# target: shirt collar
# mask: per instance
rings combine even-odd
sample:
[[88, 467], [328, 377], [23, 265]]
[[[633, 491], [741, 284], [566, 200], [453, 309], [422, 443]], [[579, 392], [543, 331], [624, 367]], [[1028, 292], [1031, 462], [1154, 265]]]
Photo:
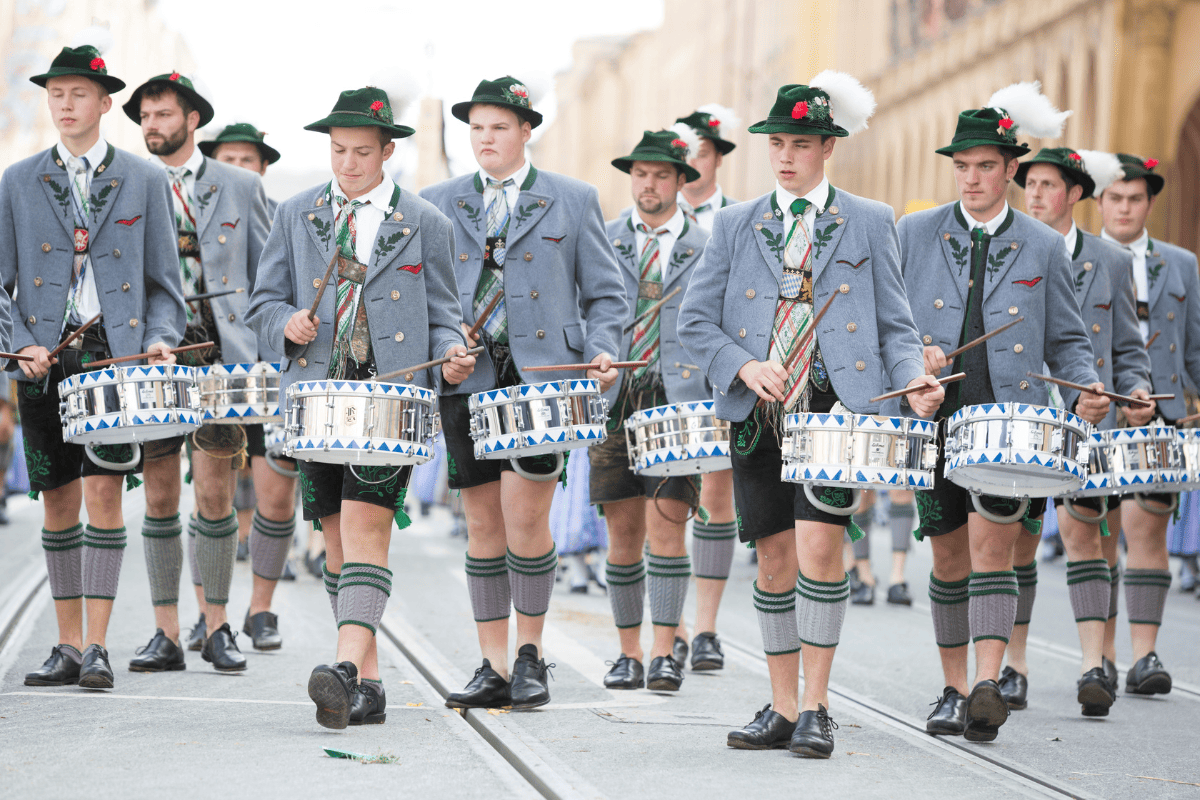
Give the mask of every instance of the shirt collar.
[[[531, 167], [531, 161], [526, 157], [522, 166], [507, 178], [514, 181], [515, 186], [519, 189], [523, 186]], [[497, 180], [503, 180], [491, 175], [481, 168], [478, 173], [481, 181], [486, 188], [488, 179]]]
[[1110, 235], [1105, 228], [1101, 233], [1101, 237], [1105, 240], [1112, 242], [1130, 251], [1140, 258], [1144, 259], [1149, 247], [1149, 236], [1148, 232], [1145, 228], [1137, 239], [1127, 244], [1120, 242]]
[[[384, 170], [381, 183], [368, 193], [357, 198], [360, 203], [372, 205], [382, 213], [386, 214], [390, 212], [390, 201], [395, 189], [395, 183]], [[344, 203], [347, 197], [340, 187], [335, 176], [331, 182], [333, 195]]]
[[[103, 136], [99, 136], [96, 143], [82, 156], [88, 160], [89, 170], [94, 170], [106, 159], [108, 145]], [[65, 165], [68, 158], [72, 156], [71, 152], [60, 138], [57, 150]]]
[[[674, 215], [663, 225], [659, 227], [659, 231], [664, 228], [677, 240], [681, 236], [686, 220], [682, 207], [677, 203], [676, 209]], [[631, 211], [631, 223], [636, 231], [639, 224], [644, 224], [635, 206]]]
[[776, 202], [781, 210], [788, 214], [792, 202], [797, 199], [807, 199], [818, 215], [824, 212], [830, 189], [828, 179], [824, 176], [819, 184], [801, 198], [786, 190], [777, 181], [776, 190]]
[[1010, 209], [1006, 200], [1001, 210], [992, 219], [985, 222], [974, 218], [965, 208], [960, 201], [959, 206], [962, 214], [967, 224], [969, 230], [982, 225], [989, 235], [994, 235], [999, 228], [1007, 218]]
[[[193, 152], [183, 166], [189, 169], [193, 178], [198, 174], [200, 169], [203, 164], [204, 156], [198, 147], [194, 147]], [[150, 155], [150, 161], [165, 170], [174, 168], [169, 166], [156, 155]]]
[[724, 199], [723, 192], [719, 184], [715, 184], [714, 192], [697, 206], [693, 207], [687, 201], [682, 192], [677, 193], [677, 202], [680, 204], [687, 204], [689, 208], [697, 208], [700, 206], [708, 205], [713, 210], [723, 207], [723, 201]]
[[1070, 230], [1064, 237], [1065, 244], [1069, 257], [1073, 256], [1077, 245], [1080, 234], [1076, 225], [1073, 220]]

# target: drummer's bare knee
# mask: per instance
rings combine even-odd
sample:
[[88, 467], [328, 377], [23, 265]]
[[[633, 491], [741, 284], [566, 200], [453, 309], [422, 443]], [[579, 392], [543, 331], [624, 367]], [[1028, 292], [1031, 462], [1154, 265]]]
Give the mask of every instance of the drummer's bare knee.
[[45, 527], [51, 531], [60, 531], [65, 530], [79, 523], [80, 519], [80, 513], [83, 497], [83, 483], [82, 479], [76, 479], [62, 486], [43, 491], [43, 506], [45, 510]]
[[549, 533], [548, 514], [557, 481], [539, 483], [524, 479], [512, 472], [503, 472], [501, 482], [501, 505], [503, 512], [503, 522], [508, 534], [538, 536], [543, 532]]
[[[295, 479], [279, 475], [267, 464], [265, 458], [257, 457], [253, 459], [254, 467], [254, 480], [256, 492], [256, 509], [264, 518], [273, 521], [282, 522], [292, 519], [295, 513]], [[258, 462], [262, 462], [260, 469]]]
[[799, 567], [796, 554], [794, 530], [790, 529], [755, 541], [755, 547], [758, 558], [758, 584], [760, 589], [773, 593], [781, 593], [795, 587]]
[[120, 527], [122, 516], [121, 504], [124, 481], [124, 475], [93, 475], [84, 479], [84, 496], [90, 523], [98, 527], [109, 528]]
[[701, 505], [709, 515], [710, 519], [718, 521], [733, 520], [734, 512], [732, 492], [732, 470], [723, 470], [716, 472], [708, 473], [703, 476], [701, 486]]
[[[469, 535], [470, 552], [475, 557], [495, 557], [504, 553], [505, 529], [501, 504], [500, 481], [494, 481], [481, 485], [462, 489], [461, 494]], [[480, 548], [488, 549], [489, 553], [484, 553]], [[495, 554], [488, 554], [497, 550]]]
[[956, 581], [968, 577], [971, 570], [971, 549], [966, 526], [962, 526], [954, 531], [930, 538], [933, 561], [933, 573], [939, 580]]
[[624, 500], [602, 504], [609, 539], [610, 561], [617, 554], [630, 556], [631, 561], [622, 560], [612, 562], [619, 564], [631, 563], [641, 558], [641, 551], [646, 539], [646, 529], [644, 509], [645, 503], [644, 498], [633, 498]]
[[[803, 552], [805, 556], [802, 561], [817, 564], [841, 566], [842, 560], [844, 530], [843, 526], [800, 520], [796, 520], [796, 548], [798, 553]], [[815, 576], [809, 576], [817, 580], [822, 579]]]

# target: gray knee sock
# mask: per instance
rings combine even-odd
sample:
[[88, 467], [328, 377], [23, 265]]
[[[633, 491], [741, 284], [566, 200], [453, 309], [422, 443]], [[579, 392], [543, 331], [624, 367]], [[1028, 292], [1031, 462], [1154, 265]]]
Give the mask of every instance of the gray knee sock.
[[608, 594], [616, 628], [628, 628], [640, 626], [643, 620], [644, 604], [644, 597], [646, 593], [646, 567], [644, 559], [630, 565], [617, 565], [606, 561], [606, 580], [608, 588]]
[[1018, 597], [1015, 624], [1029, 625], [1036, 595], [1037, 579], [1037, 562], [1035, 560], [1027, 565], [1013, 567], [1017, 577]]
[[790, 590], [780, 593], [771, 593], [760, 589], [755, 581], [753, 585], [753, 601], [756, 609], [762, 636], [764, 651], [768, 656], [799, 652], [801, 645], [798, 633], [796, 611], [796, 591]]
[[506, 556], [501, 556], [491, 559], [478, 559], [466, 554], [466, 571], [468, 588], [475, 622], [485, 622], [508, 619], [511, 612], [511, 591]]
[[392, 586], [392, 572], [384, 567], [362, 563], [344, 563], [338, 582], [338, 627], [349, 624], [360, 625], [375, 633], [382, 618]]
[[1161, 625], [1165, 603], [1172, 578], [1169, 570], [1151, 570], [1126, 568], [1124, 575], [1126, 604], [1130, 624], [1142, 624]]
[[1105, 559], [1098, 559], [1067, 563], [1067, 581], [1070, 601], [1076, 622], [1091, 621], [1106, 621], [1111, 592], [1111, 574]]
[[202, 581], [196, 554], [197, 544], [197, 522], [195, 517], [190, 517], [189, 519], [187, 532], [188, 536], [188, 557], [189, 569], [191, 576], [191, 580], [194, 586], [202, 586]]
[[328, 595], [336, 624], [340, 621], [338, 605], [338, 586], [340, 577], [340, 573], [333, 573], [328, 569], [327, 565], [323, 564], [322, 569], [325, 589]]
[[1016, 618], [1018, 594], [1017, 577], [1015, 571], [996, 571], [998, 572], [972, 573], [969, 578], [969, 622], [973, 642], [992, 639], [1008, 642]]
[[807, 645], [827, 648], [836, 647], [840, 640], [840, 634], [850, 593], [848, 576], [837, 582], [823, 582], [812, 580], [799, 573], [796, 586], [799, 641]]
[[677, 627], [681, 618], [691, 575], [691, 563], [688, 556], [675, 557], [659, 556], [652, 553], [648, 556], [647, 571], [648, 575], [647, 584], [650, 603], [652, 624], [673, 627]]
[[892, 541], [892, 552], [907, 552], [913, 539], [912, 535], [914, 527], [914, 504], [897, 504], [893, 502], [889, 509], [889, 518]]
[[253, 515], [249, 543], [253, 575], [276, 582], [283, 573], [295, 529], [295, 516], [283, 522], [269, 520], [262, 516], [256, 509]]
[[693, 523], [693, 566], [695, 577], [700, 578], [727, 580], [730, 574], [737, 538], [736, 522], [720, 523], [705, 523], [698, 520]]
[[126, 529], [122, 527], [117, 529], [98, 529], [89, 524], [85, 527], [82, 565], [83, 587], [84, 598], [95, 599], [115, 600], [126, 541]]
[[52, 597], [56, 600], [78, 599], [83, 596], [82, 566], [84, 538], [84, 527], [81, 522], [64, 531], [52, 532], [42, 528], [42, 544], [45, 554]]
[[852, 550], [855, 559], [859, 561], [870, 561], [870, 531], [873, 520], [873, 509], [853, 515], [853, 521], [863, 533], [862, 537], [856, 541], [852, 541]]
[[162, 518], [144, 517], [142, 530], [143, 542], [152, 601], [153, 606], [164, 606], [177, 605], [182, 567], [183, 551], [181, 539], [182, 531], [180, 516], [177, 512], [172, 517]]
[[551, 550], [543, 556], [532, 558], [519, 557], [509, 550], [506, 555], [513, 606], [518, 612], [527, 616], [539, 616], [547, 612], [554, 585], [558, 561], [557, 550], [552, 546]]
[[1111, 576], [1110, 603], [1109, 601], [1108, 619], [1114, 619], [1118, 615], [1121, 578], [1122, 573], [1119, 560], [1116, 564], [1110, 567]]
[[[2, 484], [12, 463], [14, 454], [14, 448], [11, 440], [8, 442], [0, 445], [0, 484]], [[1, 401], [6, 398], [0, 398]]]
[[196, 550], [197, 562], [207, 604], [224, 605], [228, 602], [229, 589], [232, 579], [237, 546], [237, 533], [238, 525], [236, 515], [232, 514], [221, 520], [210, 521], [198, 514], [196, 518], [198, 535]]
[[952, 648], [965, 646], [970, 642], [971, 634], [969, 618], [969, 578], [954, 582], [942, 581], [930, 574], [929, 594], [936, 644], [942, 648]]

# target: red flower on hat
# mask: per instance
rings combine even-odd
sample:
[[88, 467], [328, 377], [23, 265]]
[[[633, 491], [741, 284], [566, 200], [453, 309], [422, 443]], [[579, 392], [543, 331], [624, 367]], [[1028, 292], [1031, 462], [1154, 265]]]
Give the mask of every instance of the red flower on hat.
[[511, 91], [518, 96], [524, 98], [528, 98], [528, 92], [526, 88], [522, 85], [517, 84], [509, 88]]
[[177, 71], [172, 73], [168, 76], [168, 80], [172, 81], [176, 81], [180, 79], [180, 75]]
[[799, 101], [794, 105], [791, 115], [793, 119], [803, 119], [808, 113], [808, 103], [805, 101]]
[[1074, 162], [1082, 162], [1082, 157], [1077, 153], [1072, 153], [1068, 154], [1068, 159]]
[[674, 139], [671, 143], [671, 148], [678, 148], [687, 151], [688, 147], [687, 143], [681, 139]]
[[1006, 116], [998, 121], [999, 126], [1005, 130], [1009, 130], [1013, 127], [1014, 123], [1012, 119]]
[[90, 62], [90, 68], [94, 71], [98, 71], [105, 68], [106, 65], [103, 59], [99, 57], [94, 57]]
[[1158, 159], [1150, 158], [1144, 162], [1144, 166], [1147, 170], [1151, 170], [1155, 168], [1159, 163]]
[[373, 112], [379, 112], [383, 107], [382, 101], [377, 100], [370, 104], [370, 110]]
[[708, 126], [712, 128], [717, 128], [720, 126], [720, 122], [718, 119], [709, 117]]

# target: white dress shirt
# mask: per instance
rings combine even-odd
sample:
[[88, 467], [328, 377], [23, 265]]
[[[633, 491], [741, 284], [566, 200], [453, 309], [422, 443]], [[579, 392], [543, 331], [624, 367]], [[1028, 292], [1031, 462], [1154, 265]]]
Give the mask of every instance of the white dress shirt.
[[[1149, 247], [1149, 238], [1148, 231], [1144, 229], [1141, 234], [1136, 240], [1127, 244], [1119, 242], [1106, 231], [1102, 229], [1101, 238], [1116, 244], [1131, 252], [1133, 257], [1133, 275], [1138, 303], [1148, 303], [1148, 280], [1146, 262], [1146, 258]], [[1144, 342], [1149, 336], [1149, 322], [1145, 320], [1139, 320]]]
[[967, 224], [969, 229], [972, 230], [977, 227], [983, 227], [989, 236], [994, 236], [1001, 225], [1007, 218], [1010, 209], [1008, 203], [1005, 202], [1000, 212], [990, 220], [985, 222], [975, 219], [965, 208], [960, 201], [959, 207]]
[[[355, 247], [355, 259], [362, 264], [369, 264], [379, 229], [383, 221], [393, 210], [390, 204], [396, 185], [385, 171], [380, 184], [366, 194], [356, 198], [362, 205], [358, 207], [355, 213], [356, 232]], [[332, 191], [335, 197], [341, 198], [341, 202], [345, 202], [346, 197], [335, 177], [332, 181]], [[335, 216], [335, 231], [337, 222], [337, 204], [331, 202]]]
[[[675, 213], [665, 224], [659, 226], [658, 230], [664, 231], [658, 236], [659, 250], [659, 261], [661, 273], [665, 283], [667, 276], [666, 268], [672, 253], [675, 243], [682, 234], [686, 219], [682, 208], [677, 205]], [[638, 226], [646, 223], [640, 218], [636, 206], [631, 210], [631, 222], [634, 227], [638, 259], [648, 238], [647, 234], [639, 230]]]
[[708, 207], [698, 212], [688, 202], [681, 191], [677, 196], [677, 202], [685, 209], [685, 213], [689, 213], [694, 216], [699, 227], [711, 232], [714, 222], [716, 210], [724, 206], [724, 196], [720, 185], [716, 183], [714, 193], [698, 205]]
[[790, 209], [792, 202], [798, 199], [807, 199], [810, 204], [802, 217], [811, 239], [817, 215], [824, 212], [830, 189], [828, 179], [823, 177], [821, 182], [813, 189], [801, 198], [788, 191], [777, 183], [775, 192], [777, 205], [783, 213], [784, 230], [785, 236], [790, 231], [795, 218]]
[[1069, 259], [1072, 259], [1079, 240], [1080, 234], [1075, 223], [1072, 221], [1072, 225], [1068, 233], [1064, 235], [1064, 239]]
[[[185, 175], [183, 181], [189, 197], [194, 201], [196, 177], [203, 164], [204, 156], [197, 146], [183, 166], [189, 170], [189, 174]], [[169, 181], [171, 174], [169, 170], [177, 168], [171, 167], [164, 162], [156, 155], [151, 155], [149, 161], [167, 171]], [[192, 213], [195, 214], [195, 208]]]
[[[83, 277], [82, 289], [77, 298], [76, 307], [79, 321], [84, 321], [99, 313], [101, 309], [94, 273], [94, 265], [90, 264]], [[90, 195], [90, 184], [95, 175], [95, 170], [104, 160], [107, 154], [108, 143], [101, 135], [95, 144], [82, 156], [87, 161], [86, 180], [83, 185], [83, 190]], [[60, 139], [58, 146], [58, 154], [65, 166], [69, 165], [69, 159], [73, 158], [72, 153]], [[73, 182], [73, 178], [68, 167], [68, 179]], [[89, 239], [96, 232], [92, 231], [89, 235]]]

